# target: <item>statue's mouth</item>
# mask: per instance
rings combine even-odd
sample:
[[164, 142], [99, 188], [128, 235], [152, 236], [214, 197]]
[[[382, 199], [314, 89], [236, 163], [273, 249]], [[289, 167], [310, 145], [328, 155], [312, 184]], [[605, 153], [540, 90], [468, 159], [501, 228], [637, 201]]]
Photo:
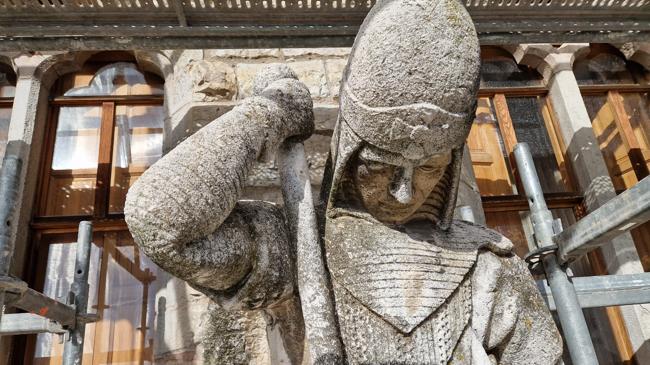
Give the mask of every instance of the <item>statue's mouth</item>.
[[398, 202], [393, 203], [381, 201], [380, 200], [379, 205], [383, 211], [392, 215], [404, 215], [412, 213], [414, 209], [414, 204], [407, 204], [405, 205]]

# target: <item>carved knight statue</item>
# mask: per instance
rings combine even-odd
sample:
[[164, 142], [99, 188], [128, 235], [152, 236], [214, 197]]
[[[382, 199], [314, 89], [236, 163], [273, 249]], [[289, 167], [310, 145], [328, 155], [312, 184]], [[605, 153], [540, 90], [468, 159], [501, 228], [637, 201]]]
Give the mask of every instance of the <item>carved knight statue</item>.
[[[355, 42], [341, 86], [339, 119], [333, 135], [329, 162], [323, 181], [322, 201], [325, 207], [319, 218], [329, 291], [321, 294], [334, 314], [330, 317], [310, 313], [300, 304], [296, 273], [296, 248], [282, 208], [262, 201], [238, 201], [247, 175], [255, 160], [272, 153], [286, 139], [306, 139], [313, 129], [312, 101], [306, 88], [285, 65], [266, 69], [256, 80], [254, 96], [188, 138], [146, 171], [130, 190], [125, 208], [126, 220], [137, 244], [162, 268], [183, 279], [227, 309], [264, 310], [279, 326], [287, 352], [294, 364], [557, 364], [563, 348], [557, 329], [524, 263], [513, 254], [510, 240], [482, 226], [453, 219], [463, 148], [474, 116], [480, 66], [479, 43], [469, 15], [457, 0], [385, 0], [377, 3], [364, 22]], [[303, 342], [307, 330], [318, 335]]]

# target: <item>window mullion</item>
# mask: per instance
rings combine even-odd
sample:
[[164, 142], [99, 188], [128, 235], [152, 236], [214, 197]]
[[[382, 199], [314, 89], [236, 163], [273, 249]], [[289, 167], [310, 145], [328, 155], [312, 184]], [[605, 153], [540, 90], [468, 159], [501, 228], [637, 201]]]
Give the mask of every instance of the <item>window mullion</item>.
[[513, 173], [514, 181], [517, 186], [517, 192], [523, 192], [522, 187], [517, 176], [517, 169], [516, 162], [514, 158], [514, 148], [517, 143], [517, 140], [511, 116], [508, 107], [505, 94], [499, 93], [500, 94], [495, 94], [493, 100], [495, 112], [499, 128], [507, 155], [511, 170]]
[[96, 185], [94, 207], [94, 216], [97, 218], [105, 218], [107, 215], [111, 181], [113, 142], [114, 136], [115, 112], [115, 102], [103, 102], [102, 107], [99, 149], [97, 171]]

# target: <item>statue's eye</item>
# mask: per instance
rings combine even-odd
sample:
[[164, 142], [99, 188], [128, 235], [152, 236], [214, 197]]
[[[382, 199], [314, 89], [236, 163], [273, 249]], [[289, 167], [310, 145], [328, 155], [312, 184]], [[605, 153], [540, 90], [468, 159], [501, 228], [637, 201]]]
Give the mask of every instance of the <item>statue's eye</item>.
[[442, 168], [439, 166], [434, 166], [426, 165], [422, 165], [417, 168], [419, 171], [427, 173], [431, 173], [439, 171]]

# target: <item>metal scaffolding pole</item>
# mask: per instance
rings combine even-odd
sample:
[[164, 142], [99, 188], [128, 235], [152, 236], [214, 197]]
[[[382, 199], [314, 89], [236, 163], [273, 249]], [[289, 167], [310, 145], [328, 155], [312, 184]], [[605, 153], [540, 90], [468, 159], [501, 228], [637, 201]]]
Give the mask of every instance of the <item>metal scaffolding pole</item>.
[[598, 363], [595, 351], [583, 313], [574, 288], [566, 273], [559, 263], [556, 254], [556, 247], [553, 241], [554, 234], [552, 214], [546, 205], [543, 194], [528, 145], [524, 143], [519, 143], [514, 147], [514, 152], [519, 174], [529, 203], [536, 244], [539, 250], [547, 250], [541, 258], [555, 303], [566, 343], [573, 363], [577, 365], [592, 365]]
[[[583, 277], [575, 277], [571, 279], [579, 301], [581, 308], [591, 308], [615, 306], [639, 304], [650, 303], [650, 273], [639, 273], [637, 274], [615, 275], [607, 275]], [[550, 310], [556, 311], [555, 299], [553, 296], [546, 280], [538, 280], [537, 285], [538, 289], [541, 293], [547, 303]]]
[[[18, 180], [22, 167], [22, 163], [21, 159], [13, 155], [6, 155], [4, 159], [2, 168], [0, 172], [0, 271], [0, 279], [9, 275], [14, 248], [11, 238], [12, 220], [16, 199], [18, 192]], [[0, 281], [0, 320], [1, 322], [4, 309], [5, 297], [5, 288]]]
[[570, 262], [578, 258], [584, 254], [608, 242], [613, 238], [634, 228], [644, 223], [650, 219], [650, 177], [646, 177], [631, 188], [625, 191], [592, 212], [556, 236], [553, 241], [558, 245], [558, 256], [561, 263]]
[[[28, 287], [27, 283], [7, 275], [13, 253], [13, 248], [6, 239], [0, 240], [3, 255], [0, 268], [0, 286], [3, 296], [0, 296], [0, 304], [25, 310], [30, 313], [6, 314], [0, 318], [0, 335], [19, 335], [24, 334], [47, 333], [66, 334], [62, 365], [81, 365], [82, 361], [84, 336], [86, 323], [96, 321], [98, 317], [86, 313], [89, 294], [88, 275], [90, 259], [92, 232], [92, 224], [87, 221], [82, 221], [79, 226], [79, 230], [76, 251], [74, 281], [71, 287], [68, 304], [62, 303]], [[6, 181], [2, 180], [2, 188], [6, 187]]]
[[63, 365], [81, 365], [82, 361], [85, 330], [86, 324], [82, 317], [86, 315], [88, 300], [88, 294], [89, 290], [88, 277], [91, 250], [92, 230], [92, 226], [90, 222], [86, 221], [82, 221], [79, 226], [78, 238], [76, 252], [74, 279], [70, 292], [69, 305], [75, 306], [76, 320], [74, 327], [69, 331], [67, 340], [64, 346], [63, 361]]

